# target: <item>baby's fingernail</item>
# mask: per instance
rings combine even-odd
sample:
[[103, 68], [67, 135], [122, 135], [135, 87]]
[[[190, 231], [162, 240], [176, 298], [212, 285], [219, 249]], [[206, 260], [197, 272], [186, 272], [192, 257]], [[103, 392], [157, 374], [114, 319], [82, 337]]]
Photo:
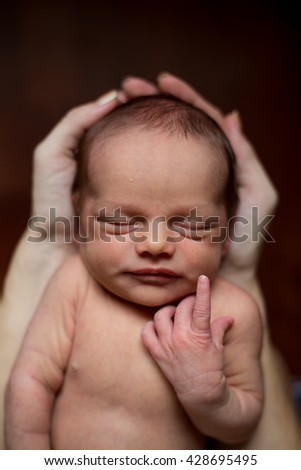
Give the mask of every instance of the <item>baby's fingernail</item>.
[[202, 275], [199, 276], [199, 281], [202, 285], [206, 285], [208, 282], [208, 278], [207, 276], [202, 274]]
[[238, 130], [241, 131], [242, 131], [243, 128], [242, 123], [241, 117], [239, 112], [238, 110], [234, 110], [232, 113], [233, 119], [234, 117], [235, 124]]
[[118, 95], [118, 91], [116, 90], [111, 90], [111, 91], [102, 96], [99, 100], [96, 101], [96, 105], [98, 106], [102, 106], [114, 100]]

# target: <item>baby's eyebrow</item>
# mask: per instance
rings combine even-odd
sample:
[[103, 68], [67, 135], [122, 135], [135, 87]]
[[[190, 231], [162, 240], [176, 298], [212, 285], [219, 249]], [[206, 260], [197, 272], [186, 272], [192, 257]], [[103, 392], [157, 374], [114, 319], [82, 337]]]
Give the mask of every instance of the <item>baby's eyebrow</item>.
[[139, 208], [137, 204], [121, 204], [114, 201], [106, 201], [99, 205], [97, 211], [101, 218], [109, 219], [110, 218], [114, 218], [114, 219], [123, 217], [140, 219], [151, 218], [160, 216], [169, 218], [174, 217], [188, 218], [191, 222], [195, 221], [200, 222], [213, 217], [217, 217], [221, 215], [221, 207], [217, 205], [205, 204], [199, 206], [187, 205], [178, 205], [172, 208], [165, 208], [162, 212], [152, 213], [149, 207]]

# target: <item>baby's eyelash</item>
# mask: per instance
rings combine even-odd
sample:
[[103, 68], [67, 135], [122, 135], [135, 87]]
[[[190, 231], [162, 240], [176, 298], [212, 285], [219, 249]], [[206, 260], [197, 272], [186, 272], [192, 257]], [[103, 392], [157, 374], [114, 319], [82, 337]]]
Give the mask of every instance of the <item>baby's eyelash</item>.
[[119, 225], [126, 224], [124, 225], [129, 224], [129, 220], [124, 217], [116, 219], [114, 219], [110, 217], [105, 217], [97, 216], [95, 217], [98, 222], [101, 222], [113, 224], [121, 224]]

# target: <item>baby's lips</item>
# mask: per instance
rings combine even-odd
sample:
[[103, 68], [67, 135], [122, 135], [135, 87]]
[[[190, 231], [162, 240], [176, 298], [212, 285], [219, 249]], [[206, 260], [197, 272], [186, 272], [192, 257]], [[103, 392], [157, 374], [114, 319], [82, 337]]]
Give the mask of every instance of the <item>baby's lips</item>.
[[140, 275], [158, 275], [170, 277], [180, 277], [180, 275], [178, 273], [167, 268], [140, 268], [142, 269], [133, 270], [132, 273]]

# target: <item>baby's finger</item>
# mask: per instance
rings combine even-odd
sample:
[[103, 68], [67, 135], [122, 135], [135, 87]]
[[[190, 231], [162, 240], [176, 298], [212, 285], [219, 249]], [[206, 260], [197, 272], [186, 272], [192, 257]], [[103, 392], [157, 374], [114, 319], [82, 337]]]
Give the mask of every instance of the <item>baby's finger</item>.
[[192, 331], [193, 331], [204, 338], [210, 340], [211, 338], [210, 319], [211, 309], [210, 288], [210, 284], [209, 280], [206, 275], [201, 275], [198, 280], [196, 294], [195, 304], [193, 309], [191, 327]]
[[203, 110], [217, 122], [222, 126], [222, 121], [223, 115], [221, 111], [215, 106], [210, 103], [187, 83], [183, 80], [169, 73], [165, 72], [158, 75], [158, 81], [159, 87], [162, 92], [171, 94], [188, 103]]
[[211, 325], [211, 329], [212, 339], [218, 349], [221, 349], [224, 343], [224, 338], [225, 334], [229, 328], [233, 325], [234, 320], [233, 318], [228, 316], [223, 316], [225, 317], [220, 317], [213, 321]]
[[54, 128], [50, 133], [36, 148], [36, 153], [39, 156], [45, 154], [45, 155], [56, 156], [61, 155], [73, 158], [73, 153], [77, 148], [80, 140], [84, 134], [84, 132], [98, 120], [110, 112], [119, 104], [118, 97], [118, 92], [115, 90], [112, 91], [101, 96], [98, 100], [75, 108], [68, 112], [58, 124]]
[[126, 95], [128, 99], [131, 99], [140, 96], [144, 96], [158, 94], [158, 89], [155, 85], [148, 81], [137, 77], [129, 76], [122, 80], [121, 86]]
[[175, 312], [175, 306], [168, 305], [158, 310], [154, 316], [154, 326], [160, 341], [164, 339], [167, 341], [170, 341], [172, 333], [173, 326], [173, 322], [172, 318]]
[[153, 321], [149, 321], [144, 327], [141, 334], [143, 344], [150, 353], [155, 356], [159, 356], [160, 350], [161, 352], [161, 347], [155, 328], [154, 323]]
[[174, 327], [173, 331], [176, 336], [179, 331], [187, 331], [191, 326], [192, 318], [192, 314], [195, 302], [195, 296], [192, 295], [185, 298], [178, 304], [174, 317]]

